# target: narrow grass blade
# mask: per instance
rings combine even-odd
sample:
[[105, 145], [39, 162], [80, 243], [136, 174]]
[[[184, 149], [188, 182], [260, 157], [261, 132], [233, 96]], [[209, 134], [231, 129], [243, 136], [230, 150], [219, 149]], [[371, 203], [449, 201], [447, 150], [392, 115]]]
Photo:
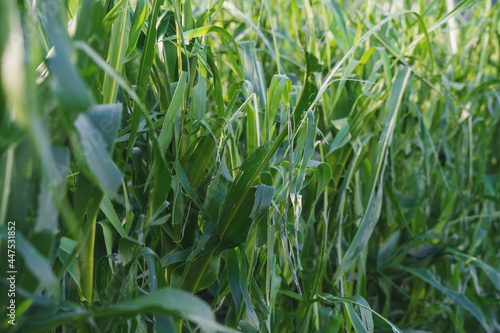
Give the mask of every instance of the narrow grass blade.
[[[108, 52], [108, 57], [107, 59], [108, 63], [115, 72], [119, 74], [123, 73], [123, 66], [126, 53], [129, 34], [128, 17], [127, 19], [128, 11], [128, 0], [118, 2], [117, 9], [120, 13], [114, 22], [111, 31], [111, 37]], [[103, 104], [110, 104], [115, 102], [118, 90], [118, 86], [116, 80], [107, 73], [105, 73], [103, 87]]]
[[375, 152], [375, 162], [374, 160], [375, 170], [370, 185], [370, 194], [363, 217], [358, 229], [345, 254], [335, 275], [337, 281], [342, 275], [353, 263], [367, 244], [378, 220], [380, 212], [382, 201], [383, 176], [386, 163], [386, 152], [391, 142], [401, 101], [410, 75], [410, 70], [405, 67], [401, 67], [395, 79], [390, 97], [387, 103], [384, 119], [386, 126], [381, 136]]
[[493, 332], [492, 326], [488, 323], [481, 309], [468, 298], [463, 294], [459, 293], [444, 286], [436, 277], [430, 270], [426, 269], [414, 268], [399, 266], [398, 268], [402, 270], [406, 271], [412, 274], [426, 282], [436, 289], [444, 294], [451, 299], [460, 307], [467, 311], [477, 319], [482, 325], [486, 332]]
[[134, 13], [133, 20], [131, 24], [126, 55], [130, 54], [135, 48], [141, 34], [142, 30], [147, 18], [149, 9], [149, 2], [146, 0], [137, 0], [136, 5]]
[[[138, 75], [138, 79], [136, 92], [139, 100], [144, 101], [146, 95], [151, 69], [153, 63], [157, 36], [156, 25], [160, 8], [162, 1], [158, 0], [155, 0], [153, 6], [153, 10], [150, 16], [147, 34], [146, 35], [146, 42], [144, 46]], [[135, 142], [137, 129], [139, 125], [141, 112], [140, 107], [134, 104], [133, 115], [131, 126], [130, 135], [126, 159], [129, 160], [132, 152], [132, 148]]]

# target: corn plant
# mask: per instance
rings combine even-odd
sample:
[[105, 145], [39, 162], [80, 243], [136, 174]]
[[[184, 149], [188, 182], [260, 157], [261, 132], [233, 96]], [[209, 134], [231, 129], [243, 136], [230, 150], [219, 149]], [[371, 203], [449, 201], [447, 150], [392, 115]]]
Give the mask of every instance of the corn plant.
[[435, 1], [187, 0], [4, 0], [0, 2], [0, 237], [2, 268], [0, 324], [5, 332], [417, 332], [500, 332], [500, 259], [497, 248], [500, 241], [500, 6], [494, 1]]

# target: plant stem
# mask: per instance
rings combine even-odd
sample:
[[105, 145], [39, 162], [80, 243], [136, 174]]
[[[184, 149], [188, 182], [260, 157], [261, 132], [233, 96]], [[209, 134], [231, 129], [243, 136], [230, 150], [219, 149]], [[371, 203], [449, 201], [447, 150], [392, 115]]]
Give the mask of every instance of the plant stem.
[[93, 283], [94, 261], [94, 251], [95, 237], [96, 221], [99, 210], [102, 193], [100, 193], [91, 200], [87, 213], [87, 218], [86, 223], [90, 223], [90, 230], [87, 234], [80, 253], [80, 266], [81, 276], [82, 296], [89, 306], [92, 305], [93, 297]]

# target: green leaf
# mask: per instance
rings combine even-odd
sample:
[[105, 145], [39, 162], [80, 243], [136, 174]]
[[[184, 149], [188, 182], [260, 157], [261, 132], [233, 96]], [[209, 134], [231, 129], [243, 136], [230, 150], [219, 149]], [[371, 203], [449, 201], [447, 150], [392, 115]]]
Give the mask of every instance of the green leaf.
[[222, 82], [221, 79], [220, 72], [215, 62], [215, 57], [210, 47], [206, 47], [207, 61], [211, 71], [214, 87], [214, 91], [213, 93], [218, 114], [219, 117], [223, 117], [225, 113], [223, 98]]
[[[160, 7], [163, 1], [155, 0], [153, 6], [153, 10], [150, 16], [150, 19], [146, 36], [146, 42], [143, 49], [138, 76], [137, 87], [137, 96], [140, 101], [144, 101], [146, 96], [152, 64], [153, 64], [156, 46], [157, 33], [156, 28], [156, 24]], [[132, 148], [135, 142], [137, 130], [139, 125], [141, 112], [140, 107], [136, 104], [134, 104], [133, 115], [131, 126], [130, 135], [126, 159], [129, 160], [132, 153]]]
[[391, 143], [394, 129], [403, 94], [409, 78], [410, 72], [408, 68], [404, 67], [400, 67], [400, 69], [395, 80], [391, 94], [387, 103], [384, 118], [384, 123], [387, 124], [378, 142], [375, 152], [375, 159], [374, 164], [376, 168], [370, 183], [370, 195], [358, 229], [347, 250], [335, 274], [335, 280], [338, 280], [346, 270], [350, 268], [356, 258], [360, 255], [361, 251], [365, 248], [378, 221], [382, 204], [383, 178], [386, 162], [386, 153], [388, 148]]
[[403, 331], [398, 328], [391, 322], [370, 308], [367, 302], [361, 296], [345, 297], [336, 297], [329, 294], [318, 295], [320, 300], [324, 300], [331, 303], [341, 302], [345, 304], [350, 304], [357, 305], [361, 308], [370, 312], [374, 314], [390, 325], [395, 333], [403, 333]]
[[312, 107], [313, 101], [317, 98], [318, 92], [318, 88], [315, 81], [314, 77], [314, 73], [322, 68], [319, 65], [318, 60], [315, 56], [307, 52], [306, 53], [306, 69], [303, 88], [299, 99], [293, 111], [295, 123], [298, 123], [298, 120], [302, 117], [302, 113]]
[[66, 148], [52, 146], [51, 149], [53, 157], [51, 177], [46, 172], [42, 176], [41, 190], [38, 196], [38, 214], [34, 230], [36, 232], [48, 231], [50, 233], [55, 233], [59, 216], [57, 207], [63, 202], [66, 191], [66, 182], [70, 169], [70, 153]]
[[294, 188], [292, 190], [293, 193], [298, 194], [303, 187], [303, 183], [306, 175], [306, 168], [309, 162], [314, 154], [314, 147], [316, 135], [316, 125], [314, 117], [314, 113], [309, 109], [306, 114], [306, 127], [303, 154], [300, 164], [300, 168], [296, 179], [295, 180]]
[[426, 269], [405, 267], [401, 266], [397, 266], [397, 268], [403, 270], [412, 274], [426, 282], [436, 289], [444, 294], [451, 299], [454, 303], [468, 312], [476, 318], [482, 325], [486, 332], [493, 332], [492, 327], [488, 323], [484, 315], [479, 306], [475, 304], [468, 298], [463, 294], [459, 293], [444, 286], [430, 270]]
[[330, 147], [329, 151], [327, 155], [328, 155], [335, 151], [336, 150], [341, 148], [351, 140], [351, 134], [349, 129], [348, 120], [347, 118], [341, 118], [343, 119], [333, 120], [331, 124], [339, 130], [330, 146]]
[[[205, 26], [198, 28], [190, 30], [184, 31], [183, 35], [185, 39], [191, 38], [202, 37], [206, 35], [211, 32], [214, 32], [218, 34], [235, 45], [236, 47], [240, 47], [236, 42], [233, 36], [229, 32], [222, 28], [218, 26], [212, 25], [208, 25], [210, 26]], [[173, 40], [177, 40], [177, 35], [173, 35], [160, 41]]]
[[265, 157], [269, 155], [269, 150], [264, 146], [260, 146], [252, 155], [243, 162], [234, 183], [230, 187], [227, 195], [222, 207], [216, 233], [225, 242], [236, 245], [243, 240], [232, 238], [237, 234], [247, 234], [244, 232], [250, 228], [247, 219], [233, 219], [241, 206], [245, 206], [250, 203], [245, 200], [253, 200], [254, 196], [246, 196], [254, 185], [256, 178], [267, 162]]
[[135, 48], [138, 41], [147, 17], [148, 16], [149, 2], [146, 0], [137, 0], [132, 23], [130, 28], [130, 32], [128, 42], [128, 46], [126, 54], [130, 54]]
[[[23, 269], [25, 268], [38, 279], [38, 286], [34, 288], [30, 285], [30, 289], [39, 289], [41, 290], [46, 289], [53, 298], [60, 293], [60, 286], [58, 281], [54, 275], [52, 269], [51, 264], [32, 244], [21, 232], [16, 231], [16, 236], [15, 249], [16, 253], [20, 255], [24, 261], [24, 265]], [[0, 238], [7, 243], [8, 235], [7, 226], [2, 226], [0, 229]]]
[[5, 48], [7, 44], [9, 37], [9, 16], [10, 10], [9, 1], [3, 1], [0, 5], [0, 56], [2, 56]]
[[368, 330], [357, 314], [354, 309], [349, 303], [344, 303], [345, 306], [348, 311], [348, 314], [351, 321], [357, 333], [366, 333], [370, 332]]
[[113, 206], [109, 197], [108, 196], [104, 196], [102, 202], [101, 200], [100, 208], [108, 219], [111, 224], [115, 229], [121, 237], [127, 237], [127, 235]]
[[200, 209], [206, 214], [207, 219], [210, 219], [210, 214], [204, 207], [201, 201], [191, 186], [187, 177], [182, 167], [178, 161], [174, 163], [174, 167], [176, 171], [178, 179], [189, 197], [198, 207]]
[[117, 188], [121, 185], [122, 179], [122, 175], [112, 160], [109, 153], [112, 149], [114, 139], [121, 114], [121, 104], [111, 104], [109, 105], [103, 105], [95, 106], [86, 113], [80, 114], [75, 121], [74, 125], [79, 134], [84, 156], [101, 189], [111, 198], [115, 196]]
[[187, 78], [187, 72], [182, 72], [182, 74], [177, 85], [174, 95], [164, 118], [163, 124], [158, 140], [160, 145], [160, 149], [163, 155], [168, 148], [174, 135], [174, 120], [179, 112], [181, 107], [184, 100], [184, 96], [187, 86], [186, 82]]
[[[62, 237], [60, 245], [58, 251], [58, 256], [61, 261], [64, 265], [70, 256], [77, 244], [77, 242], [71, 239], [66, 237]], [[68, 272], [73, 279], [81, 293], [81, 287], [80, 280], [81, 278], [80, 273], [80, 269], [79, 265], [74, 262], [70, 262], [72, 263], [68, 266]]]
[[249, 283], [247, 281], [248, 265], [246, 255], [244, 251], [236, 251], [239, 255], [239, 268], [240, 272], [239, 277], [239, 283], [241, 292], [246, 306], [256, 326], [259, 327], [259, 321], [252, 302], [250, 296], [248, 288]]
[[499, 292], [500, 290], [500, 269], [496, 268], [477, 258], [464, 253], [462, 253], [456, 250], [451, 248], [447, 248], [444, 252], [450, 253], [458, 259], [468, 264], [482, 269], [487, 275], [490, 280]]
[[[37, 2], [42, 18], [41, 22], [48, 39], [57, 52], [48, 58], [47, 62], [54, 91], [58, 98], [61, 105], [67, 112], [68, 119], [73, 122], [79, 112], [87, 110], [94, 103], [94, 99], [86, 85], [71, 60], [73, 56], [73, 52], [66, 28], [62, 21], [62, 15], [59, 3], [53, 2], [50, 0], [45, 0]], [[44, 4], [48, 7], [47, 12], [41, 8]], [[46, 19], [46, 15], [50, 15], [50, 19]]]
[[227, 268], [228, 280], [231, 293], [234, 302], [236, 307], [236, 311], [239, 312], [243, 301], [243, 297], [240, 285], [240, 273], [238, 257], [235, 249], [227, 250]]
[[272, 200], [274, 196], [274, 187], [261, 184], [255, 185], [256, 189], [254, 203], [252, 210], [249, 217], [257, 221], [261, 217], [268, 212], [268, 210], [271, 204]]
[[[127, 15], [128, 15], [128, 0], [121, 0], [116, 6], [116, 10], [120, 12], [120, 13], [114, 22], [111, 31], [111, 37], [110, 41], [107, 61], [110, 66], [116, 73], [121, 74], [123, 71], [124, 60], [126, 55], [127, 45], [129, 34], [129, 27]], [[105, 73], [103, 85], [103, 104], [107, 104], [114, 103], [116, 100], [118, 89], [117, 81], [107, 73]]]
[[274, 75], [271, 81], [268, 93], [268, 103], [266, 104], [267, 112], [265, 120], [263, 135], [268, 142], [271, 135], [271, 125], [275, 118], [279, 107], [281, 102], [282, 96], [284, 96], [285, 101], [289, 98], [286, 94], [284, 95], [285, 91], [290, 89], [290, 84], [291, 80], [285, 75]]
[[198, 81], [197, 85], [193, 88], [192, 105], [192, 114], [196, 120], [201, 121], [205, 115], [207, 107], [206, 108], [207, 96], [207, 71], [203, 66], [199, 66], [198, 75]]
[[[227, 328], [216, 321], [209, 306], [203, 301], [197, 297], [189, 294], [183, 291], [166, 288], [162, 288], [155, 292], [143, 297], [128, 300], [117, 304], [100, 307], [96, 307], [90, 310], [84, 310], [75, 306], [71, 306], [65, 311], [61, 311], [53, 316], [46, 316], [43, 312], [36, 316], [32, 317], [32, 320], [24, 322], [20, 328], [24, 331], [37, 332], [43, 332], [57, 327], [65, 323], [74, 322], [91, 318], [112, 318], [117, 317], [128, 318], [132, 318], [140, 314], [158, 314], [179, 316], [195, 323], [201, 326], [205, 332], [235, 332], [234, 330]], [[48, 305], [53, 308], [60, 308], [54, 303]]]

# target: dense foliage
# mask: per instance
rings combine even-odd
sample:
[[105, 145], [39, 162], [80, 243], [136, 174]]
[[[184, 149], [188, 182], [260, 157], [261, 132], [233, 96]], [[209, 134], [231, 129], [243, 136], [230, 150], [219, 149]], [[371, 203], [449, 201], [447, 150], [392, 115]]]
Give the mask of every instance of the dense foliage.
[[[1, 57], [0, 124], [1, 331], [104, 332], [210, 332], [372, 332], [377, 331], [500, 332], [500, 177], [500, 5], [487, 1], [454, 1], [168, 0], [0, 0], [0, 51]], [[16, 326], [9, 324], [7, 265], [15, 257], [8, 251], [10, 228], [15, 221]]]

